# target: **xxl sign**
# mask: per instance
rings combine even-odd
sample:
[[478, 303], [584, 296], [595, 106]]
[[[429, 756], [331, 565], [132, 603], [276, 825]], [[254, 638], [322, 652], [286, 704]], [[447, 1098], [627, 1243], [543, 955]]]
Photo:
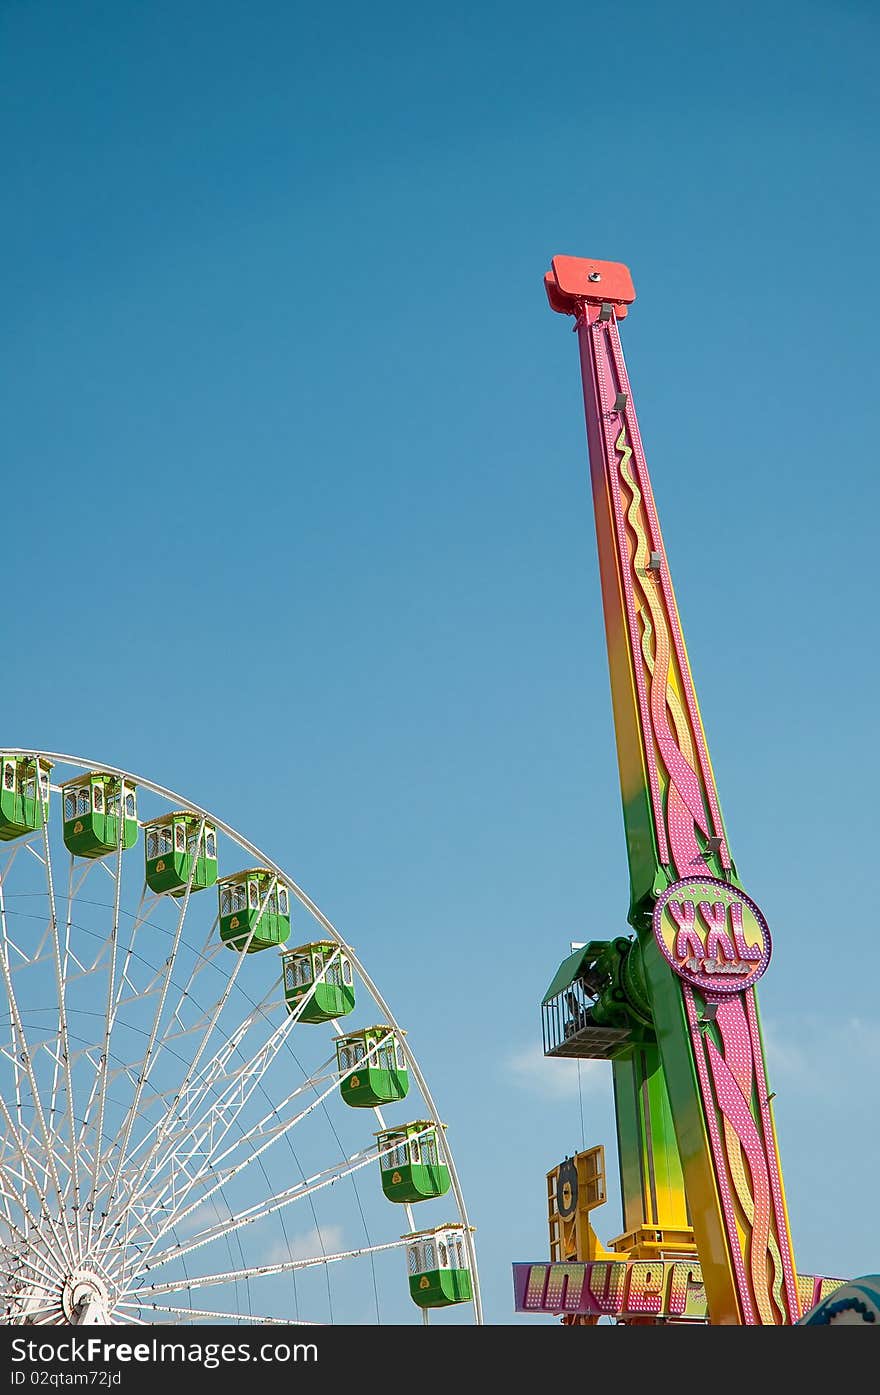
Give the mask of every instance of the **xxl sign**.
[[662, 953], [678, 975], [701, 990], [717, 994], [739, 992], [754, 983], [767, 967], [772, 952], [769, 927], [758, 906], [744, 893], [729, 883], [712, 877], [694, 876], [680, 880], [666, 889], [656, 902], [653, 917], [654, 935]]
[[[651, 1317], [676, 1321], [708, 1322], [708, 1312], [700, 1265], [697, 1261], [680, 1260], [621, 1261], [516, 1263], [512, 1267], [516, 1313], [577, 1314], [625, 1319]], [[841, 1279], [800, 1274], [797, 1279], [800, 1310], [806, 1312], [845, 1282]]]

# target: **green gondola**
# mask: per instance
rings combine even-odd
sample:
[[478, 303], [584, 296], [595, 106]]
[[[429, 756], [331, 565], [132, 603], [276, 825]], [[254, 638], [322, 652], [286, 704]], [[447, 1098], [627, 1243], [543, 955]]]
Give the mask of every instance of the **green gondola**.
[[[44, 811], [48, 814], [50, 791], [49, 774], [53, 764], [41, 757], [38, 761], [31, 757], [19, 757], [3, 753], [0, 757], [0, 840], [9, 841], [43, 827]], [[39, 763], [39, 791], [36, 782], [36, 769]]]
[[373, 1107], [402, 1099], [407, 1095], [409, 1088], [409, 1077], [402, 1045], [390, 1027], [381, 1025], [365, 1028], [339, 1038], [336, 1044], [338, 1067], [343, 1078], [340, 1083], [341, 1098], [352, 1107]]
[[467, 1263], [464, 1232], [461, 1226], [446, 1225], [401, 1237], [410, 1242], [407, 1246], [410, 1294], [414, 1302], [421, 1308], [437, 1308], [472, 1300], [473, 1294], [470, 1270]]
[[207, 889], [215, 884], [218, 876], [217, 835], [214, 825], [205, 823], [198, 849], [196, 845], [202, 820], [200, 816], [187, 812], [174, 812], [146, 824], [144, 829], [145, 845], [145, 876], [147, 884], [153, 892], [184, 896], [192, 874], [191, 891]]
[[449, 1190], [451, 1181], [448, 1166], [439, 1160], [438, 1127], [431, 1121], [415, 1121], [395, 1128], [387, 1129], [377, 1134], [382, 1190], [391, 1202], [413, 1203], [443, 1195]]
[[339, 1018], [351, 1012], [355, 1005], [355, 993], [351, 961], [336, 943], [322, 940], [285, 951], [282, 956], [284, 991], [288, 1013], [298, 1012], [298, 1021], [316, 1024]]
[[137, 840], [138, 829], [135, 788], [115, 775], [100, 771], [93, 771], [67, 782], [62, 786], [63, 840], [68, 849], [78, 857], [99, 858], [117, 850], [120, 836], [120, 803], [122, 803], [122, 849], [129, 850]]
[[279, 883], [274, 873], [261, 867], [246, 870], [224, 878], [218, 883], [219, 923], [221, 940], [231, 949], [253, 953], [283, 944], [290, 936], [289, 894], [287, 888]]

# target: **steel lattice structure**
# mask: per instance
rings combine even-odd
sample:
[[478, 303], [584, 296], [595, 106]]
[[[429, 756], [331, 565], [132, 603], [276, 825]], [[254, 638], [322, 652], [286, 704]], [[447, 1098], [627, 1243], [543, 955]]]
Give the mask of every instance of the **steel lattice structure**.
[[[475, 1244], [453, 1156], [423, 1071], [402, 1028], [360, 959], [300, 886], [247, 838], [191, 801], [138, 775], [66, 754], [6, 749], [0, 778], [7, 781], [0, 863], [0, 1311], [6, 1323], [357, 1322], [419, 1318], [406, 1293], [408, 1256], [411, 1292], [427, 1320], [429, 1281], [447, 1274], [445, 1304], [470, 1296], [469, 1318], [482, 1322]], [[276, 954], [248, 953], [292, 907], [299, 939], [318, 943], [318, 969], [307, 988], [289, 992]], [[342, 1093], [390, 1063], [393, 1078], [416, 1087], [403, 1109], [421, 1121], [396, 1135], [380, 1106], [347, 1110]], [[416, 1206], [391, 1188], [383, 1195], [391, 1159], [426, 1157], [431, 1139], [434, 1178], [442, 1173], [451, 1196]], [[339, 964], [360, 999], [352, 1018], [381, 1026], [356, 1029], [309, 1011], [326, 984], [341, 982]], [[218, 862], [225, 874], [258, 867], [246, 884], [263, 890], [237, 940], [228, 930], [236, 877], [210, 889]], [[169, 894], [152, 890], [145, 876], [144, 850], [153, 884], [173, 865], [189, 868]], [[115, 829], [110, 846], [74, 853], [97, 826]], [[425, 1231], [422, 1215], [440, 1208], [441, 1226]], [[453, 1292], [447, 1272], [468, 1276]], [[170, 854], [156, 858], [166, 829]]]

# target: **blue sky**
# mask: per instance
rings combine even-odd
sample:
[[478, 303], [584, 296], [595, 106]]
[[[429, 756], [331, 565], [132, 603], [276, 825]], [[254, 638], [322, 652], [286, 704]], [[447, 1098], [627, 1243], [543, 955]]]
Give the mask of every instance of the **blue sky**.
[[[545, 302], [541, 277], [556, 252], [620, 260], [632, 267], [639, 298], [622, 332], [730, 840], [746, 886], [770, 919], [775, 955], [759, 990], [796, 1253], [801, 1270], [846, 1276], [877, 1271], [880, 1251], [876, 1205], [878, 1015], [876, 617], [877, 14], [867, 2], [578, 5], [310, 6], [279, 3], [3, 3], [0, 7], [2, 433], [5, 486], [4, 740], [114, 763], [180, 790], [237, 827], [298, 879], [355, 946], [407, 1028], [447, 1124], [477, 1233], [487, 1320], [513, 1322], [510, 1263], [545, 1255], [544, 1173], [584, 1142], [614, 1144], [609, 1072], [592, 1064], [580, 1074], [540, 1056], [540, 996], [570, 942], [623, 932], [628, 892], [575, 341]], [[606, 1240], [621, 1228], [615, 1198], [596, 1219]]]

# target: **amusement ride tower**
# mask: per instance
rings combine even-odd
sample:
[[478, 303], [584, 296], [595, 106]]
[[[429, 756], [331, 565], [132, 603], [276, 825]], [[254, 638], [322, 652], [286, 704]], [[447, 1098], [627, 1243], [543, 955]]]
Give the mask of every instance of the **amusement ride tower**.
[[548, 1176], [553, 1259], [629, 1259], [650, 1267], [651, 1261], [699, 1258], [710, 1323], [722, 1325], [793, 1324], [813, 1297], [796, 1274], [765, 1063], [755, 984], [769, 963], [772, 942], [766, 920], [740, 881], [730, 850], [689, 665], [620, 339], [619, 324], [636, 295], [629, 271], [623, 264], [557, 256], [544, 280], [551, 309], [574, 317], [579, 344], [598, 552], [631, 888], [629, 919], [634, 935], [581, 945], [562, 963], [543, 1000], [544, 1050], [548, 1055], [611, 1060], [618, 1129], [624, 1232], [607, 1251], [597, 1240], [583, 1210], [605, 1199], [602, 1149], [579, 1155]]

